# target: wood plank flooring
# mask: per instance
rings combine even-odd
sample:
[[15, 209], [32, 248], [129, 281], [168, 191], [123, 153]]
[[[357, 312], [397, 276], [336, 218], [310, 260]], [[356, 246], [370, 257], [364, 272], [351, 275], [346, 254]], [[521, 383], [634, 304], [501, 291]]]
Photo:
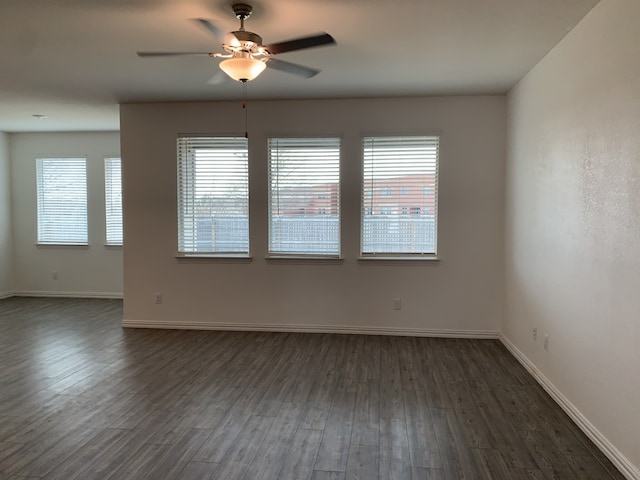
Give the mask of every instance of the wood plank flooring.
[[182, 479], [380, 480], [623, 479], [621, 475], [497, 341], [321, 334], [141, 330], [121, 329], [122, 301], [113, 300], [14, 298], [0, 300], [0, 480]]

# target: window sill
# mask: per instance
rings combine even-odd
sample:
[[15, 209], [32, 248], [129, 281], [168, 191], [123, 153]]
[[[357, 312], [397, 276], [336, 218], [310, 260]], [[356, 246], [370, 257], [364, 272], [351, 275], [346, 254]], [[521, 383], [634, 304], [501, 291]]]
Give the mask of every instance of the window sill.
[[56, 248], [66, 247], [75, 248], [88, 248], [90, 244], [86, 243], [35, 243], [36, 247], [41, 248], [49, 248], [47, 247]]
[[377, 256], [366, 256], [357, 258], [359, 263], [399, 263], [432, 264], [436, 264], [440, 262], [440, 258], [433, 256], [387, 256], [379, 255]]
[[178, 254], [174, 257], [180, 262], [191, 263], [191, 262], [206, 263], [239, 263], [245, 264], [252, 263], [253, 257], [249, 256], [231, 255], [201, 254]]
[[318, 256], [307, 256], [285, 255], [273, 255], [265, 257], [265, 259], [268, 263], [291, 264], [342, 264], [344, 259], [340, 257]]

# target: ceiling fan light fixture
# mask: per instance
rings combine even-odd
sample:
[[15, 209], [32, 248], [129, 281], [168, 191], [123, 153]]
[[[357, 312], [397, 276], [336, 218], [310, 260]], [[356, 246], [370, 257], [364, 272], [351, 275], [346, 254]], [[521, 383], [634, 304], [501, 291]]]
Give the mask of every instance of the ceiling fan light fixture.
[[262, 61], [252, 58], [242, 57], [237, 57], [224, 60], [219, 65], [222, 70], [230, 77], [235, 80], [243, 82], [253, 80], [266, 68], [266, 64]]

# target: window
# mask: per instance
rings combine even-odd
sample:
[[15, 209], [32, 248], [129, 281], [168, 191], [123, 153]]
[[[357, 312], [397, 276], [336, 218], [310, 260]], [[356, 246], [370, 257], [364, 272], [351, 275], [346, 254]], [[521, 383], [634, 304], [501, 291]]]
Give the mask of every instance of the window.
[[[393, 137], [367, 137], [363, 139], [363, 169], [361, 247], [362, 256], [381, 256], [392, 257], [397, 256], [430, 255], [435, 256], [437, 236], [437, 187], [439, 144], [439, 136], [395, 136]], [[375, 204], [380, 200], [370, 197], [364, 193], [378, 188], [381, 193], [386, 190], [399, 191], [403, 193], [401, 203], [409, 207], [410, 216], [406, 216], [407, 208], [393, 209], [397, 213], [383, 216], [372, 215], [374, 211], [388, 212], [388, 207]], [[388, 203], [399, 199], [388, 195], [383, 202]], [[407, 194], [404, 193], [403, 185], [407, 188]]]
[[37, 180], [37, 243], [42, 244], [53, 244], [84, 245], [88, 244], [87, 211], [87, 191], [86, 158], [41, 158], [36, 160]]
[[301, 255], [338, 257], [340, 253], [339, 179], [340, 175], [340, 138], [270, 138], [269, 146], [269, 255]]
[[178, 254], [194, 255], [248, 256], [249, 252], [248, 185], [248, 156], [247, 139], [243, 137], [178, 137]]
[[388, 197], [392, 196], [393, 192], [391, 187], [385, 187], [380, 189], [380, 196]]
[[122, 208], [121, 158], [105, 158], [105, 213], [106, 245], [122, 245], [123, 241]]

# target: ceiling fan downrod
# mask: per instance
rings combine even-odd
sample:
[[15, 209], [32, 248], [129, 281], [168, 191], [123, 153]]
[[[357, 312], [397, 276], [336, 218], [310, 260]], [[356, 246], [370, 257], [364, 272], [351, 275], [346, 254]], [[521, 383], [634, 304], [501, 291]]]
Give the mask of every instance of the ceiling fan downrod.
[[236, 17], [240, 20], [240, 31], [245, 31], [244, 23], [245, 19], [251, 15], [252, 11], [252, 6], [248, 4], [242, 3], [237, 3], [232, 5], [232, 8]]

